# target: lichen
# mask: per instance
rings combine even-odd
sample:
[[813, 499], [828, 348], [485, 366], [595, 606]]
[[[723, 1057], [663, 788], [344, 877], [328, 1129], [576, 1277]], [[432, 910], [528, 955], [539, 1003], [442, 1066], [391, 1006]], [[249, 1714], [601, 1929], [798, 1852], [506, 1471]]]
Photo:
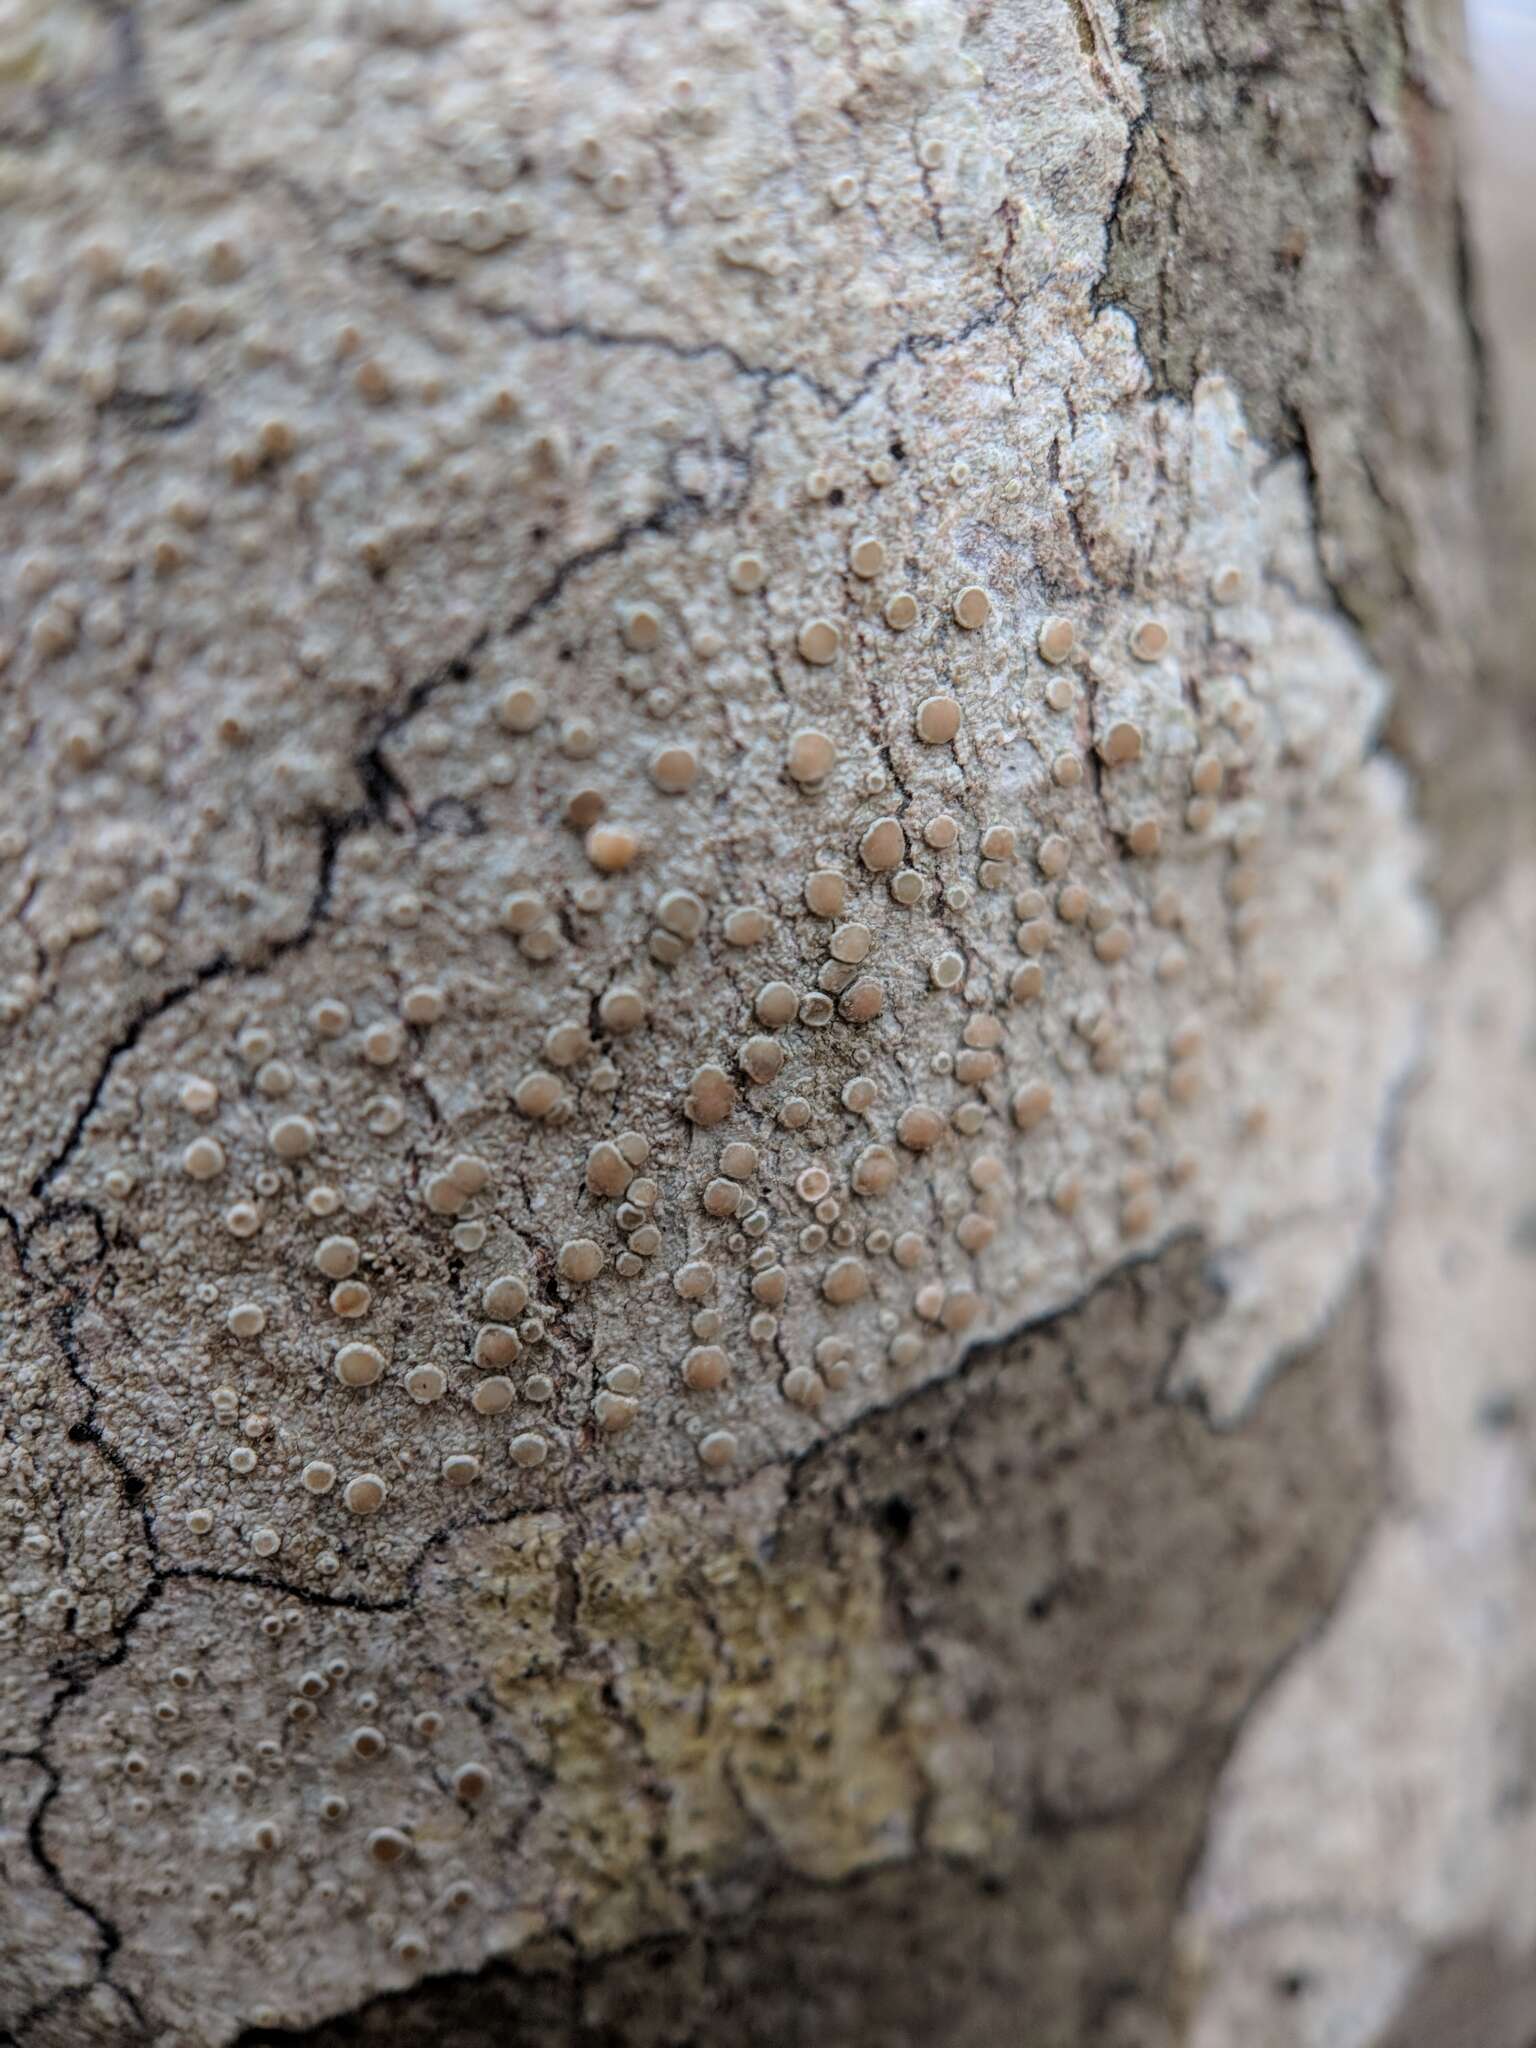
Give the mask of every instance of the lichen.
[[[439, 1965], [449, 1919], [455, 1966], [557, 1937], [600, 1949], [685, 1924], [693, 1889], [773, 1858], [827, 1882], [936, 1846], [985, 1870], [1011, 1824], [980, 1795], [982, 1737], [915, 1657], [866, 1530], [814, 1558], [774, 1551], [775, 1515], [805, 1460], [1156, 1248], [1200, 1231], [1229, 1305], [1181, 1333], [1168, 1383], [1228, 1424], [1341, 1298], [1378, 1198], [1385, 1106], [1409, 1056], [1427, 932], [1402, 781], [1375, 749], [1387, 688], [1324, 581], [1304, 475], [1256, 442], [1218, 365], [1181, 400], [1156, 395], [1131, 321], [1097, 296], [1141, 86], [1094, 9], [738, 10], [246, 5], [143, 7], [70, 42], [44, 89], [15, 82], [6, 175], [18, 239], [0, 305], [8, 780], [3, 1095], [18, 1303], [9, 1390], [62, 1499], [85, 1492], [100, 1532], [18, 1583], [12, 1683], [51, 1779], [36, 1832], [103, 1929], [103, 1958], [170, 2040], [326, 2010]], [[336, 1941], [314, 1981], [264, 1995], [300, 1925]], [[214, 1994], [190, 1954], [252, 1955]], [[312, 1658], [274, 1672], [260, 1632]], [[444, 1844], [474, 1867], [433, 1890]], [[503, 1787], [475, 1833], [477, 1772]]]

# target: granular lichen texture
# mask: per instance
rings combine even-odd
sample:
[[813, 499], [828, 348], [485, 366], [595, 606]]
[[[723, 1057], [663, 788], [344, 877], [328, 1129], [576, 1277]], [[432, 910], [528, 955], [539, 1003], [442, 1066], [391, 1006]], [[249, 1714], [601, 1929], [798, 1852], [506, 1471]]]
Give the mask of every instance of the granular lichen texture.
[[[1167, 394], [1104, 286], [1111, 227], [1145, 92], [1098, 0], [853, 6], [447, 0], [154, 0], [123, 10], [61, 3], [12, 8], [0, 32], [0, 432], [4, 1341], [0, 2018], [26, 2048], [137, 2041], [206, 2048], [499, 1958], [606, 1957], [770, 1897], [935, 1859], [996, 1889], [1018, 1878], [1029, 1813], [1107, 1814], [1218, 1737], [1343, 1569], [1338, 1531], [1261, 1591], [1219, 1561], [1354, 1456], [1317, 1412], [1250, 1471], [1242, 1436], [1277, 1362], [1314, 1341], [1344, 1298], [1378, 1208], [1389, 1101], [1412, 1056], [1430, 936], [1404, 779], [1377, 745], [1388, 685], [1325, 579], [1305, 462], [1260, 440], [1219, 360]], [[1016, 1440], [1019, 1495], [995, 1523], [1043, 1609], [1004, 1697], [1024, 1734], [1002, 1763], [984, 1670], [1017, 1665], [942, 1575], [901, 1583], [902, 1512], [870, 1516], [865, 1461], [944, 1459], [933, 1515], [966, 1519], [966, 1485], [1001, 1486], [966, 1389]], [[1132, 1564], [1152, 1527], [1158, 1560], [1082, 1631], [1046, 1617], [1083, 1574]]]

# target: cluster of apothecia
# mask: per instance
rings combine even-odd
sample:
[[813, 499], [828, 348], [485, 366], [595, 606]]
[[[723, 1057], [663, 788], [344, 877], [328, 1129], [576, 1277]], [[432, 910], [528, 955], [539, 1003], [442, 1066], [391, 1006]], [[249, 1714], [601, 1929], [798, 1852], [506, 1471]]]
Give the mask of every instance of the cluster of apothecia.
[[[1209, 561], [1197, 602], [1028, 607], [960, 576], [906, 628], [888, 623], [887, 565], [912, 553], [911, 534], [874, 530], [886, 487], [869, 481], [848, 548], [849, 609], [792, 624], [790, 703], [678, 686], [658, 708], [645, 677], [713, 663], [624, 562], [580, 676], [559, 676], [563, 607], [503, 655], [493, 643], [390, 737], [392, 768], [417, 815], [473, 803], [478, 831], [353, 835], [337, 860], [334, 944], [309, 946], [264, 982], [188, 1001], [146, 1060], [142, 1115], [102, 1174], [154, 1271], [125, 1256], [129, 1298], [187, 1268], [202, 1319], [172, 1343], [188, 1398], [210, 1417], [162, 1459], [155, 1511], [180, 1549], [278, 1559], [286, 1572], [389, 1584], [433, 1528], [531, 1498], [580, 1494], [660, 1471], [731, 1476], [953, 1362], [961, 1350], [1186, 1218], [1210, 1132], [1207, 1041], [1264, 1000], [1249, 951], [1260, 930], [1263, 808], [1249, 792], [1277, 760], [1248, 676], [1209, 677], [1211, 633], [1252, 631], [1259, 565]], [[734, 605], [752, 646], [773, 634], [764, 551], [720, 550], [712, 603], [723, 654]], [[1267, 1103], [1258, 1091], [1217, 1111], [1261, 1138]]]

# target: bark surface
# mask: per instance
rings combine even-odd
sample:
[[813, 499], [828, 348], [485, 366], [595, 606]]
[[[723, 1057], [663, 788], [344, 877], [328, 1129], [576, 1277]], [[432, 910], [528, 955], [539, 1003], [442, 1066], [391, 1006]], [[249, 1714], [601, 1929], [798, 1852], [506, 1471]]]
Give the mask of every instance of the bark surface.
[[21, 2048], [313, 2041], [1040, 2043], [1045, 2048], [1427, 2048], [1444, 2010], [1517, 2037], [1531, 2010], [1527, 1360], [1536, 1282], [1530, 1177], [1536, 870], [1511, 828], [1533, 785], [1516, 668], [1497, 662], [1492, 382], [1472, 318], [1448, 12], [1035, 0], [874, 8], [148, 0], [131, 8], [22, 4], [0, 28], [0, 176], [14, 240], [0, 284], [3, 1172], [0, 2029]]

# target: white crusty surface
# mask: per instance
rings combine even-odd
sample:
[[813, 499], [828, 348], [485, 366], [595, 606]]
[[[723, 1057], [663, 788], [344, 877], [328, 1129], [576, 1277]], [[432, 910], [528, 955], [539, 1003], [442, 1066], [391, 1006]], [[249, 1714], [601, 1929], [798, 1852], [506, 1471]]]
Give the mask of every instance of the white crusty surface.
[[[121, 1934], [109, 1968], [168, 2042], [224, 2041], [252, 2019], [304, 2020], [571, 1923], [596, 1948], [652, 1922], [568, 1883], [562, 1766], [486, 1694], [485, 1546], [502, 1538], [550, 1589], [573, 1541], [645, 1563], [647, 1515], [665, 1512], [672, 1558], [770, 1523], [790, 1460], [1183, 1229], [1204, 1232], [1231, 1304], [1173, 1366], [1177, 1386], [1236, 1419], [1275, 1359], [1320, 1326], [1370, 1227], [1389, 1092], [1409, 1060], [1426, 930], [1401, 779], [1372, 749], [1385, 691], [1320, 576], [1304, 475], [1253, 442], [1219, 373], [1187, 405], [1154, 395], [1129, 321], [1094, 298], [1139, 85], [1117, 61], [1108, 11], [1023, 0], [993, 10], [328, 4], [22, 9], [7, 49], [0, 343], [4, 697], [3, 1161], [23, 1260], [6, 1340], [16, 1552], [2, 1685], [16, 1751], [44, 1759], [57, 1934], [22, 1946], [21, 2011], [93, 1976], [76, 1900]], [[494, 1825], [469, 1826], [452, 1770], [493, 1756]], [[388, 1746], [359, 1794], [347, 1731], [378, 1722]], [[387, 1868], [365, 1846], [387, 1824], [407, 1845]], [[612, 1885], [641, 1886], [644, 1830]], [[873, 1827], [853, 1859], [900, 1853]]]
[[[1464, 918], [1444, 961], [1426, 1073], [1405, 1108], [1402, 1159], [1381, 1258], [1383, 1388], [1390, 1422], [1390, 1503], [1328, 1628], [1249, 1719], [1227, 1775], [1184, 1932], [1209, 1979], [1193, 2048], [1221, 2048], [1239, 2038], [1257, 2048], [1370, 2048], [1394, 2014], [1414, 2014], [1413, 1984], [1426, 1959], [1482, 1944], [1513, 1959], [1529, 1952], [1536, 1930], [1528, 1877], [1536, 1840], [1528, 1787], [1533, 1648], [1528, 1560], [1534, 1513], [1524, 1447], [1530, 1332], [1536, 1312], [1536, 1179], [1529, 1148], [1536, 1117], [1536, 991], [1524, 969], [1536, 949], [1536, 872], [1527, 861]], [[1289, 2009], [1272, 1988], [1284, 1976], [1305, 1980], [1306, 1996]]]

